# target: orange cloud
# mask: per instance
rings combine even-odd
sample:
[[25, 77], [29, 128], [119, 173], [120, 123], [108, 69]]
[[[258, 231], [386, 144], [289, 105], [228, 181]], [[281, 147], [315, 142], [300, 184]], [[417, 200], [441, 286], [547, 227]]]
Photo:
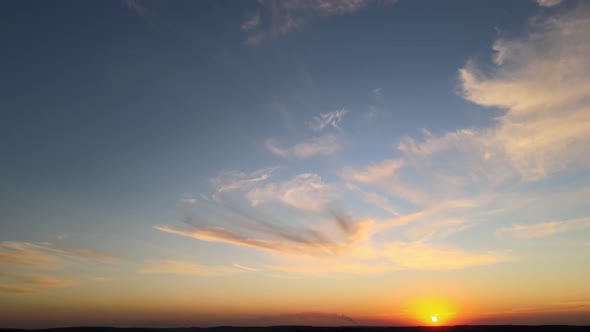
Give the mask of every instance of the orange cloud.
[[75, 282], [68, 280], [47, 276], [39, 275], [23, 275], [6, 273], [0, 272], [0, 279], [5, 279], [15, 281], [15, 282], [29, 284], [42, 286], [59, 287], [73, 285]]

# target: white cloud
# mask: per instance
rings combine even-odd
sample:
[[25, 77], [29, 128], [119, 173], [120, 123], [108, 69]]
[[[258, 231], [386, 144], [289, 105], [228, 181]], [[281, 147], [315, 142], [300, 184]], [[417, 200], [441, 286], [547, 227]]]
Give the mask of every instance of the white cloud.
[[211, 179], [211, 183], [215, 186], [217, 193], [242, 189], [246, 189], [258, 183], [268, 180], [272, 175], [276, 168], [272, 167], [249, 172], [225, 171], [216, 177]]
[[522, 224], [517, 224], [499, 229], [497, 233], [502, 236], [508, 236], [523, 239], [546, 237], [561, 233], [577, 230], [590, 229], [590, 217], [585, 217], [581, 218], [568, 220], [556, 221], [524, 225]]
[[342, 109], [336, 111], [324, 113], [319, 114], [319, 115], [314, 117], [313, 120], [308, 123], [309, 127], [316, 131], [320, 131], [327, 127], [331, 127], [336, 129], [341, 130], [340, 126], [339, 126], [342, 119], [348, 112], [346, 109]]
[[545, 7], [550, 7], [558, 5], [562, 2], [564, 1], [562, 0], [537, 0], [538, 5]]
[[494, 158], [508, 164], [525, 180], [535, 181], [569, 168], [586, 168], [590, 166], [590, 156], [584, 152], [590, 143], [590, 70], [590, 35], [586, 33], [590, 27], [586, 8], [582, 10], [549, 19], [537, 19], [532, 21], [529, 34], [526, 38], [513, 40], [498, 40], [494, 45], [497, 68], [490, 74], [482, 74], [472, 62], [460, 71], [463, 88], [463, 97], [482, 106], [498, 107], [506, 112], [497, 119], [497, 125], [493, 128], [478, 132], [473, 137], [480, 141], [480, 146], [492, 147], [497, 154]]
[[303, 210], [320, 211], [326, 208], [327, 204], [333, 200], [337, 195], [335, 188], [323, 182], [319, 175], [310, 173], [307, 173], [298, 175], [291, 179], [286, 181], [275, 183], [270, 183], [264, 186], [257, 187], [249, 191], [246, 195], [253, 207], [263, 203], [277, 200], [287, 205]]
[[266, 140], [265, 145], [270, 152], [286, 159], [305, 159], [318, 156], [325, 156], [334, 154], [341, 149], [340, 139], [334, 135], [329, 134], [313, 138], [306, 141], [300, 142], [290, 147], [280, 147], [274, 138]]
[[590, 35], [586, 33], [590, 28], [587, 10], [582, 9], [552, 18], [534, 18], [525, 37], [511, 40], [499, 39], [493, 45], [495, 67], [485, 73], [472, 61], [459, 71], [462, 86], [461, 95], [466, 99], [481, 106], [499, 108], [502, 113], [496, 118], [493, 126], [486, 128], [465, 128], [437, 136], [427, 133], [421, 142], [406, 136], [397, 148], [404, 154], [405, 160], [415, 168], [426, 170], [420, 174], [431, 176], [434, 182], [449, 183], [459, 186], [493, 184], [517, 178], [530, 182], [538, 181], [565, 170], [574, 171], [590, 168], [590, 155], [585, 152], [590, 144], [590, 57]]
[[186, 204], [189, 205], [193, 205], [198, 203], [198, 200], [195, 198], [190, 194], [186, 194], [180, 199], [179, 204], [180, 205]]
[[371, 186], [391, 195], [404, 199], [416, 205], [421, 205], [428, 201], [428, 194], [405, 184], [397, 174], [406, 164], [402, 159], [388, 159], [381, 162], [371, 164], [361, 169], [345, 168], [339, 172], [339, 176], [348, 182], [360, 183]]

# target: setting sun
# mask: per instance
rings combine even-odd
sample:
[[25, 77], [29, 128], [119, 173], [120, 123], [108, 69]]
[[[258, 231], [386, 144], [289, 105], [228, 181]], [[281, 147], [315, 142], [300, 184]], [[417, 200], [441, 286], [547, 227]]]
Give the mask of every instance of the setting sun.
[[442, 324], [447, 325], [455, 320], [457, 309], [456, 305], [451, 301], [446, 299], [430, 297], [416, 299], [407, 304], [407, 311], [414, 317], [418, 324]]

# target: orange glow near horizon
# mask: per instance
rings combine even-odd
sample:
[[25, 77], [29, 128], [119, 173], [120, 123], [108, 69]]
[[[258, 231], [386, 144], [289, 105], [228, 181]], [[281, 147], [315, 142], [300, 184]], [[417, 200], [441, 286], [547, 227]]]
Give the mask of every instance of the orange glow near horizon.
[[456, 305], [450, 301], [444, 299], [427, 297], [428, 298], [423, 298], [417, 299], [409, 303], [408, 308], [409, 313], [413, 319], [417, 321], [421, 325], [454, 325], [455, 318], [457, 310], [456, 309]]

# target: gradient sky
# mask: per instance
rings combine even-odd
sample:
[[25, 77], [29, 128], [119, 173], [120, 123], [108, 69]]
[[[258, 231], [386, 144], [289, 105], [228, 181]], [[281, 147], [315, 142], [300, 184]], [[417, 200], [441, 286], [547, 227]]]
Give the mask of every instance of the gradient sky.
[[2, 1], [0, 8], [0, 327], [45, 327], [79, 325], [176, 326], [308, 324], [336, 325], [363, 324], [425, 325], [436, 315], [439, 324], [590, 324], [590, 32], [590, 5], [584, 1], [567, 0], [445, 1], [423, 0], [127, 1]]

